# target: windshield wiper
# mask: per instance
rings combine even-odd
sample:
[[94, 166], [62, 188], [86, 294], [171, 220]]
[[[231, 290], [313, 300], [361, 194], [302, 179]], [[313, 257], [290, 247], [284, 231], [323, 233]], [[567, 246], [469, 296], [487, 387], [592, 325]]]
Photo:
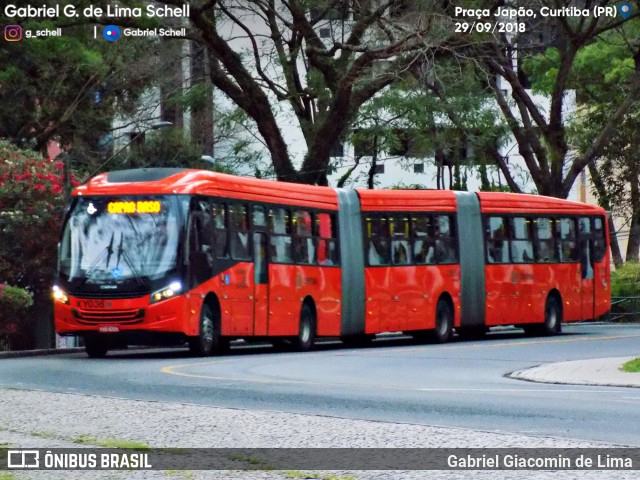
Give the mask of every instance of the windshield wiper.
[[123, 258], [125, 262], [130, 269], [135, 279], [140, 286], [144, 286], [145, 282], [133, 263], [129, 258], [124, 248], [124, 233], [121, 233], [121, 239], [118, 247], [117, 256], [116, 267], [119, 267], [120, 259]]

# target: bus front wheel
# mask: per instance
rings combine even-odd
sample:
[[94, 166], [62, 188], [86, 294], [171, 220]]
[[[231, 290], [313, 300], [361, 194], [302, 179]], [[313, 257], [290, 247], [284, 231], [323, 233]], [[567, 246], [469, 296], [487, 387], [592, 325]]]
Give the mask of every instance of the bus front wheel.
[[86, 336], [85, 339], [85, 348], [87, 355], [91, 358], [101, 358], [105, 357], [108, 351], [108, 347], [105, 340], [99, 336]]
[[208, 356], [222, 351], [225, 344], [228, 345], [228, 342], [224, 342], [220, 335], [220, 325], [210, 305], [204, 304], [201, 311], [199, 326], [199, 332], [197, 336], [189, 337], [189, 347], [192, 354], [196, 356]]

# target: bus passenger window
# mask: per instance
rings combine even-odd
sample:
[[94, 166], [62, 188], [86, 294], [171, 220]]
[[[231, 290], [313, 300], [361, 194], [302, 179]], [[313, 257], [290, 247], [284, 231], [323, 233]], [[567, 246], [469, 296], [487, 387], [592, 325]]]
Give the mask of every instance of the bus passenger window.
[[260, 205], [254, 205], [252, 209], [252, 223], [253, 227], [267, 227], [266, 219], [265, 208]]
[[229, 205], [230, 238], [229, 239], [231, 253], [233, 258], [245, 260], [250, 258], [249, 245], [248, 218], [248, 214], [247, 207], [243, 205]]
[[331, 214], [325, 213], [317, 213], [315, 216], [315, 226], [312, 231], [313, 235], [317, 237], [317, 260], [319, 265], [339, 265], [337, 246], [335, 239], [337, 237], [335, 219]]
[[411, 252], [409, 248], [409, 216], [400, 216], [398, 217], [391, 217], [389, 220], [392, 237], [392, 241], [393, 263], [397, 265], [407, 265], [411, 263]]
[[506, 224], [505, 217], [492, 217], [487, 218], [485, 237], [486, 237], [487, 259], [487, 263], [509, 263], [509, 254], [507, 245]]
[[433, 217], [426, 215], [415, 215], [411, 217], [412, 227], [412, 246], [414, 263], [420, 265], [435, 263], [435, 249], [434, 234], [435, 228], [433, 224]]
[[593, 248], [593, 257], [594, 262], [601, 262], [606, 252], [606, 246], [604, 226], [604, 219], [601, 217], [594, 217]]
[[228, 240], [227, 236], [226, 221], [226, 212], [224, 204], [219, 204], [213, 203], [211, 210], [213, 219], [212, 220], [214, 227], [215, 254], [217, 258], [229, 258]]
[[435, 217], [435, 250], [436, 262], [442, 264], [453, 263], [457, 261], [457, 251], [455, 243], [456, 240], [454, 228], [452, 221], [452, 217], [448, 215], [440, 215]]
[[289, 213], [287, 209], [278, 207], [270, 209], [269, 218], [269, 228], [271, 233], [270, 244], [270, 258], [273, 263], [292, 263], [293, 259], [292, 254], [292, 246], [291, 225]]
[[271, 261], [274, 263], [292, 263], [292, 236], [277, 235], [275, 236], [271, 236], [270, 243], [271, 249], [270, 253]]
[[579, 261], [579, 251], [577, 243], [577, 237], [576, 232], [575, 219], [571, 218], [563, 218], [556, 222], [559, 230], [560, 244], [560, 260], [564, 262], [575, 262]]
[[315, 264], [315, 255], [316, 251], [314, 241], [314, 239], [310, 237], [294, 237], [294, 246], [293, 250], [294, 254], [294, 259], [296, 263], [307, 264]]
[[388, 265], [390, 262], [390, 249], [388, 221], [386, 217], [371, 217], [366, 219], [367, 242], [368, 244], [367, 252], [369, 265], [375, 266], [378, 265]]
[[594, 275], [592, 253], [592, 242], [591, 219], [590, 217], [582, 217], [579, 219], [580, 245], [580, 259], [582, 275], [582, 279], [592, 279]]
[[295, 211], [292, 218], [293, 230], [295, 235], [293, 247], [294, 259], [296, 263], [307, 264], [314, 264], [316, 261], [316, 254], [315, 241], [312, 237], [313, 222], [311, 213], [307, 211]]
[[533, 262], [533, 245], [530, 226], [531, 226], [531, 222], [529, 218], [521, 217], [514, 217], [512, 221], [511, 257], [514, 263], [529, 263]]
[[556, 244], [554, 236], [554, 219], [541, 217], [533, 220], [534, 224], [536, 257], [537, 262], [542, 263], [550, 263], [558, 261]]

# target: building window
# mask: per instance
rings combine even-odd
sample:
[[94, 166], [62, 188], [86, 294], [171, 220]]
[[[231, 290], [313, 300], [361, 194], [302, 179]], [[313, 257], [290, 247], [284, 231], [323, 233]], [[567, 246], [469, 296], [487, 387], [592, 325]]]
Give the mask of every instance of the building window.
[[384, 174], [385, 172], [384, 164], [376, 164], [374, 168], [374, 174]]
[[417, 163], [413, 165], [413, 169], [414, 173], [416, 173], [420, 174], [424, 173], [424, 163]]

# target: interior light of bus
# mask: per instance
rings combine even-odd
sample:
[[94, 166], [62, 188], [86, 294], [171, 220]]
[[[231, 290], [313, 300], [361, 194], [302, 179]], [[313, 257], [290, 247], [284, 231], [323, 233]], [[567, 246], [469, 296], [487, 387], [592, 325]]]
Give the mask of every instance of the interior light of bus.
[[155, 303], [163, 300], [168, 299], [174, 296], [182, 290], [182, 286], [181, 283], [176, 281], [161, 289], [157, 290], [151, 294], [150, 303]]
[[69, 304], [69, 299], [65, 292], [59, 287], [59, 286], [55, 285], [52, 288], [52, 295], [54, 299], [61, 302], [65, 304]]

